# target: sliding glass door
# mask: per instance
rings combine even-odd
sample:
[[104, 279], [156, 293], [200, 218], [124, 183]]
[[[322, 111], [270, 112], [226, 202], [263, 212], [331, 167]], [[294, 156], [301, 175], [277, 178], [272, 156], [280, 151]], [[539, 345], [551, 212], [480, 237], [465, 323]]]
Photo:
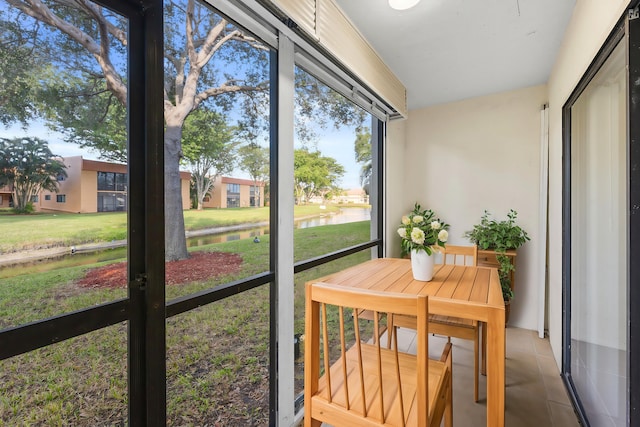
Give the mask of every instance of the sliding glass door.
[[624, 43], [619, 43], [605, 63], [571, 109], [571, 306], [571, 371], [573, 382], [592, 425], [625, 425], [626, 404], [627, 354], [627, 288], [626, 206], [627, 200], [626, 157], [626, 83]]
[[636, 166], [640, 158], [640, 124], [638, 119], [640, 90], [636, 82], [640, 81], [640, 12], [637, 0], [618, 23], [563, 108], [563, 351], [562, 374], [583, 425], [592, 426], [625, 426], [638, 424], [638, 385], [640, 381], [637, 360], [639, 337], [638, 253], [640, 249], [640, 223], [635, 213], [640, 205], [640, 169]]

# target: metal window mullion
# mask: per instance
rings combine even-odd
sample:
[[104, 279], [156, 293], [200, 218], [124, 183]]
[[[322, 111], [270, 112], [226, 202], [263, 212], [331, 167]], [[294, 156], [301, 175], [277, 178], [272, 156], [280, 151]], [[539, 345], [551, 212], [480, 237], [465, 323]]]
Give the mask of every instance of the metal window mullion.
[[278, 121], [277, 162], [278, 186], [277, 197], [278, 215], [277, 219], [275, 258], [276, 317], [275, 321], [277, 340], [277, 400], [276, 405], [277, 425], [289, 426], [294, 424], [294, 341], [294, 241], [293, 237], [294, 221], [294, 196], [291, 190], [294, 186], [294, 68], [294, 43], [288, 38], [280, 33], [278, 52]]
[[637, 166], [640, 161], [640, 123], [637, 119], [640, 115], [640, 107], [637, 102], [630, 102], [640, 97], [640, 88], [637, 83], [640, 79], [640, 18], [638, 18], [638, 3], [636, 1], [632, 11], [634, 18], [627, 21], [627, 66], [628, 76], [627, 115], [628, 137], [627, 155], [628, 197], [627, 277], [628, 305], [627, 312], [629, 329], [627, 338], [628, 342], [627, 362], [628, 376], [627, 384], [628, 388], [627, 405], [627, 425], [632, 426], [640, 424], [640, 364], [637, 363], [640, 352], [640, 216], [640, 170]]
[[372, 210], [372, 217], [371, 219], [372, 227], [377, 227], [377, 234], [376, 238], [382, 240], [377, 248], [377, 257], [382, 258], [385, 254], [385, 231], [384, 210], [385, 190], [384, 179], [385, 139], [386, 121], [372, 119], [372, 131], [371, 135], [372, 151], [372, 164], [373, 168], [371, 180], [376, 185], [370, 191], [370, 205], [372, 200], [375, 200], [375, 210]]
[[[144, 41], [144, 79], [141, 85], [144, 89], [144, 116], [143, 151], [142, 165], [138, 164], [138, 160], [132, 162], [135, 166], [144, 168], [144, 216], [145, 220], [144, 239], [144, 264], [145, 268], [144, 293], [144, 366], [146, 376], [144, 385], [145, 425], [166, 425], [166, 326], [165, 257], [164, 168], [164, 105], [163, 92], [164, 82], [163, 51], [164, 47], [163, 38], [163, 2], [159, 0], [152, 0], [153, 6], [145, 10]], [[134, 228], [130, 233], [139, 234]], [[131, 185], [134, 180], [130, 178]]]
[[[143, 289], [137, 286], [136, 277], [143, 277], [146, 273], [145, 255], [147, 250], [145, 235], [147, 223], [145, 203], [146, 194], [145, 183], [147, 178], [144, 165], [145, 157], [145, 128], [148, 124], [145, 117], [145, 65], [146, 57], [143, 53], [150, 35], [144, 31], [145, 23], [149, 16], [138, 14], [130, 17], [129, 34], [129, 66], [128, 117], [128, 156], [127, 171], [129, 183], [129, 208], [127, 212], [127, 255], [129, 312], [128, 321], [127, 351], [128, 367], [128, 422], [132, 427], [146, 424], [146, 388], [145, 315], [145, 297]], [[102, 175], [106, 184], [106, 172], [97, 172]]]

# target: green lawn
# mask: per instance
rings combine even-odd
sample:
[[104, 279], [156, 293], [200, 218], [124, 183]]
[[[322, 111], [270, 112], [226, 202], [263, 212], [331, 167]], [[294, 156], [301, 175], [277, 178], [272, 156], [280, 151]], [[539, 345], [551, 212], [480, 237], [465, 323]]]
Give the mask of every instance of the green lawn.
[[[266, 425], [268, 420], [269, 286], [261, 287], [171, 318], [167, 320], [167, 405], [169, 426], [235, 425], [252, 426]], [[29, 425], [68, 426], [126, 425], [127, 391], [126, 323], [122, 323], [0, 362], [0, 426]], [[32, 273], [0, 280], [0, 329], [87, 307], [126, 296], [126, 290], [98, 290], [77, 287], [76, 282], [87, 270], [106, 263], [102, 262], [94, 265], [64, 268], [46, 273]], [[302, 229], [294, 231], [296, 261], [305, 259], [369, 240], [369, 221]], [[199, 250], [235, 252], [243, 257], [242, 271], [208, 281], [167, 287], [168, 300], [264, 271], [269, 259], [267, 234], [259, 245], [248, 239], [200, 247]], [[304, 328], [304, 282], [369, 259], [370, 250], [365, 251], [295, 275], [295, 333], [302, 333]], [[301, 389], [302, 369], [299, 360], [296, 364], [296, 391]]]
[[[127, 216], [126, 212], [77, 214], [63, 213], [40, 213], [28, 215], [11, 215], [5, 211], [0, 217], [0, 253], [19, 251], [27, 249], [77, 245], [85, 243], [102, 242], [126, 239], [126, 228]], [[269, 207], [257, 208], [207, 209], [202, 211], [190, 210], [184, 212], [185, 226], [187, 231], [247, 223], [257, 223], [269, 221]], [[318, 204], [294, 207], [295, 218], [318, 215], [339, 210], [339, 206], [328, 206], [323, 211]]]

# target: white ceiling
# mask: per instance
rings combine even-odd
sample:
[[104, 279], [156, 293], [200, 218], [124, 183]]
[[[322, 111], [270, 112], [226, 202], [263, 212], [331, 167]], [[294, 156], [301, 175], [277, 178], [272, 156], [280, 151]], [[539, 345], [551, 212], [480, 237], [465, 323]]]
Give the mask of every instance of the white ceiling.
[[386, 0], [335, 0], [407, 89], [408, 107], [412, 109], [541, 84], [547, 82], [576, 0], [421, 0], [417, 6], [405, 11], [397, 11], [390, 8]]

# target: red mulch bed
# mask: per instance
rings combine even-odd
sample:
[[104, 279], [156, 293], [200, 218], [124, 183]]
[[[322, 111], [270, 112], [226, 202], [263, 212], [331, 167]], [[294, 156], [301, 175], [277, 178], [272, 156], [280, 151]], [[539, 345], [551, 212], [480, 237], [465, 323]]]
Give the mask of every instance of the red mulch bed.
[[[167, 262], [165, 276], [167, 285], [174, 285], [206, 280], [216, 276], [237, 272], [240, 268], [242, 261], [241, 255], [221, 252], [193, 252], [188, 259], [175, 261]], [[87, 288], [115, 288], [127, 286], [127, 262], [120, 262], [89, 270], [83, 279], [78, 282], [79, 286]]]

